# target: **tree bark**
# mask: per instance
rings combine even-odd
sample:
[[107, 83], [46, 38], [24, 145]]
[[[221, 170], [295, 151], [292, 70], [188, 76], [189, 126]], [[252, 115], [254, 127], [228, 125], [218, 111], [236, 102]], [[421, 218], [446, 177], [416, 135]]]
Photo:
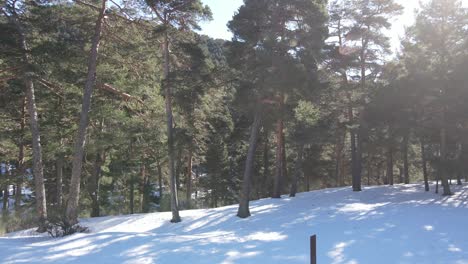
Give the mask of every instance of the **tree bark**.
[[402, 145], [403, 166], [404, 182], [405, 184], [409, 184], [409, 172], [408, 153], [408, 134], [407, 131], [403, 137], [403, 142], [402, 140], [403, 147]]
[[129, 204], [130, 214], [134, 214], [134, 187], [135, 181], [133, 172], [131, 172], [130, 183], [129, 181], [130, 186], [129, 195]]
[[63, 202], [63, 176], [64, 158], [64, 154], [60, 153], [57, 158], [56, 165], [56, 200], [57, 206], [58, 208], [62, 208]]
[[91, 171], [90, 178], [88, 184], [88, 191], [90, 195], [91, 199], [91, 217], [100, 217], [100, 197], [99, 193], [100, 187], [100, 177], [102, 169], [101, 168], [104, 163], [105, 163], [106, 155], [104, 151], [99, 151], [96, 155], [95, 162], [94, 160], [93, 170]]
[[96, 71], [99, 47], [103, 22], [105, 18], [105, 13], [107, 0], [102, 0], [101, 8], [96, 23], [91, 48], [89, 55], [88, 64], [87, 76], [83, 95], [83, 99], [77, 136], [75, 142], [73, 160], [69, 194], [66, 211], [66, 218], [65, 220], [67, 225], [73, 225], [78, 223], [78, 211], [80, 188], [80, 183], [82, 168], [82, 163], [84, 152], [86, 131], [89, 123], [89, 113], [91, 105], [91, 99], [95, 84], [96, 76]]
[[[168, 155], [169, 177], [170, 181], [171, 199], [171, 204], [172, 218], [170, 222], [177, 223], [181, 221], [179, 213], [179, 207], [177, 191], [177, 186], [175, 170], [174, 144], [173, 133], [173, 124], [172, 101], [172, 93], [171, 88], [168, 82], [168, 78], [170, 69], [169, 52], [169, 40], [168, 33], [165, 31], [163, 46], [164, 65], [163, 72], [164, 85], [163, 85], [165, 92], [165, 106], [167, 122], [167, 133]], [[167, 21], [167, 17], [163, 18]]]
[[2, 211], [3, 215], [8, 215], [9, 209], [9, 182], [11, 179], [11, 169], [10, 171], [8, 167], [9, 165], [7, 162], [7, 169], [6, 173], [3, 178], [4, 178], [3, 195], [3, 204]]
[[342, 175], [342, 173], [343, 175], [341, 163], [342, 165], [342, 156], [344, 141], [342, 134], [343, 134], [340, 128], [337, 128], [336, 134], [335, 153], [335, 174], [336, 186], [343, 186], [344, 184]]
[[440, 178], [443, 189], [443, 195], [451, 195], [450, 187], [447, 178], [447, 153], [446, 138], [445, 117], [445, 113], [443, 113], [443, 119], [442, 117], [443, 123], [442, 121], [443, 126], [440, 131], [440, 151], [441, 159], [440, 174]]
[[163, 194], [162, 177], [162, 168], [159, 162], [159, 160], [157, 164], [158, 178], [159, 191], [159, 195], [160, 201], [161, 201]]
[[28, 44], [23, 27], [20, 22], [15, 6], [12, 6], [13, 12], [12, 16], [8, 16], [8, 19], [14, 24], [19, 35], [20, 43], [20, 47], [23, 53], [22, 55], [24, 62], [26, 65], [26, 70], [23, 76], [27, 101], [27, 108], [30, 119], [30, 128], [32, 136], [33, 166], [33, 172], [35, 184], [36, 200], [36, 207], [39, 229], [36, 231], [45, 233], [46, 229], [47, 211], [45, 190], [42, 159], [42, 151], [40, 133], [40, 128], [38, 118], [33, 80], [34, 72], [29, 71], [32, 61]]
[[276, 139], [276, 168], [274, 180], [272, 198], [281, 198], [281, 193], [283, 178], [284, 167], [283, 158], [283, 153], [284, 155], [283, 146], [283, 120], [284, 119], [280, 118], [277, 122]]
[[302, 165], [303, 151], [304, 147], [301, 143], [297, 148], [298, 148], [298, 151], [294, 175], [292, 181], [290, 193], [290, 197], [295, 197], [297, 192], [297, 187], [298, 181], [301, 175], [302, 171]]
[[177, 154], [175, 157], [175, 166], [176, 184], [176, 188], [178, 192], [181, 188], [181, 184], [180, 177], [182, 172], [183, 160], [182, 150], [182, 146], [180, 146], [176, 149], [178, 149]]
[[391, 143], [387, 146], [387, 166], [386, 175], [387, 179], [386, 180], [389, 185], [393, 185], [394, 183], [393, 166], [394, 166], [393, 161], [393, 147]]
[[259, 131], [261, 124], [261, 110], [257, 108], [255, 115], [250, 134], [249, 145], [243, 178], [242, 189], [240, 195], [239, 202], [239, 206], [237, 216], [241, 218], [246, 218], [250, 216], [249, 206], [250, 192], [250, 187], [251, 177], [255, 155], [255, 153], [258, 137]]
[[39, 225], [38, 232], [46, 232], [45, 228], [47, 217], [47, 210], [45, 189], [44, 180], [42, 157], [42, 152], [39, 123], [38, 121], [37, 108], [35, 103], [34, 86], [32, 80], [28, 79], [26, 82], [29, 112], [30, 116], [30, 123], [33, 142], [33, 172], [35, 181], [36, 197], [36, 209], [38, 213], [39, 221]]
[[269, 192], [269, 187], [268, 189], [269, 183], [269, 177], [270, 173], [269, 164], [269, 134], [267, 130], [265, 128], [264, 133], [264, 139], [263, 160], [263, 181], [261, 185], [263, 197], [267, 197]]
[[144, 157], [143, 159], [143, 164], [141, 164], [140, 171], [140, 178], [141, 176], [140, 183], [140, 207], [141, 205], [140, 211], [143, 213], [148, 213], [149, 211], [149, 191], [150, 183], [149, 178], [147, 172], [146, 166], [144, 162]]
[[192, 154], [193, 156], [192, 146], [190, 146], [189, 149], [189, 151], [187, 159], [187, 166], [186, 185], [186, 205], [187, 209], [190, 209], [191, 207], [191, 203], [192, 183], [192, 161], [193, 159]]
[[17, 160], [18, 165], [16, 179], [15, 203], [15, 212], [19, 215], [21, 205], [22, 195], [22, 186], [24, 177], [24, 173], [25, 169], [24, 166], [25, 160], [24, 153], [25, 145], [24, 136], [26, 124], [26, 99], [27, 98], [23, 97], [21, 111], [20, 130], [19, 148], [18, 155], [18, 162]]
[[427, 170], [427, 163], [426, 156], [425, 145], [423, 140], [421, 140], [421, 155], [422, 163], [423, 175], [425, 187], [425, 191], [429, 191], [428, 173]]
[[356, 143], [354, 172], [353, 179], [353, 191], [360, 191], [362, 190], [361, 185], [362, 163], [362, 132], [360, 127], [358, 131], [356, 134], [356, 138], [355, 145]]

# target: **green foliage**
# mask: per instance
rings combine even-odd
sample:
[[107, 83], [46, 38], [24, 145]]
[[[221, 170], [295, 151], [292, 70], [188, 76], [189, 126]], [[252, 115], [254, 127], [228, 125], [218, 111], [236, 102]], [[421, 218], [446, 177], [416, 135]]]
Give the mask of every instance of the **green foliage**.
[[294, 110], [295, 114], [295, 118], [306, 126], [314, 126], [318, 121], [320, 117], [320, 110], [316, 107], [310, 102], [302, 100], [300, 100], [297, 106]]

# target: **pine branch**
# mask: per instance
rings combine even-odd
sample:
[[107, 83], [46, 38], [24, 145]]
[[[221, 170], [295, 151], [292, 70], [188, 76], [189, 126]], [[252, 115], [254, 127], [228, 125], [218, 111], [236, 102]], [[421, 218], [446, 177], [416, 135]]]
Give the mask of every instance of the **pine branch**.
[[141, 99], [137, 97], [121, 91], [115, 88], [108, 84], [104, 83], [105, 84], [98, 85], [97, 87], [102, 90], [109, 92], [122, 98], [123, 100], [127, 102], [130, 101], [135, 101], [146, 107], [145, 103]]

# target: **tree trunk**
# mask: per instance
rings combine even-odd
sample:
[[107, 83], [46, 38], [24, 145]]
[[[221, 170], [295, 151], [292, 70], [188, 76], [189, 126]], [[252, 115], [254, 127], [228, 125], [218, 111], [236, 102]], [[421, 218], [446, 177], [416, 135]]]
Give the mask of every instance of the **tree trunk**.
[[191, 208], [191, 204], [192, 184], [192, 157], [193, 153], [191, 145], [189, 148], [189, 153], [187, 159], [187, 166], [186, 185], [186, 205], [187, 209], [190, 209]]
[[88, 184], [88, 191], [90, 195], [91, 199], [91, 217], [100, 217], [100, 198], [99, 193], [101, 169], [102, 165], [105, 163], [106, 155], [104, 151], [96, 153], [96, 157], [94, 163], [93, 168], [91, 172]]
[[372, 173], [372, 164], [369, 160], [368, 165], [368, 172], [367, 170], [368, 174], [367, 181], [367, 185], [369, 186], [371, 185], [370, 180]]
[[20, 137], [19, 141], [18, 164], [16, 179], [15, 203], [15, 212], [19, 215], [21, 205], [22, 195], [22, 186], [24, 175], [25, 170], [24, 165], [25, 161], [24, 152], [25, 147], [24, 136], [26, 124], [26, 99], [25, 96], [22, 100], [21, 114], [20, 127]]
[[141, 165], [140, 172], [141, 179], [140, 184], [140, 207], [141, 205], [140, 211], [144, 213], [148, 213], [149, 211], [149, 193], [150, 183], [148, 175], [146, 170], [146, 166], [143, 158], [143, 164]]
[[269, 166], [269, 137], [268, 139], [269, 134], [267, 130], [265, 128], [264, 133], [264, 139], [263, 160], [263, 181], [261, 185], [262, 191], [262, 193], [261, 191], [263, 197], [267, 197], [269, 192], [269, 188], [268, 187], [270, 171]]
[[[356, 135], [357, 139], [355, 142], [356, 146], [355, 148], [356, 152], [355, 157], [355, 161], [353, 177], [353, 191], [361, 191], [362, 166], [362, 151], [363, 135], [362, 131], [363, 121], [363, 112], [361, 112], [359, 119], [359, 127]], [[364, 92], [366, 81], [366, 59], [367, 39], [362, 38], [362, 47], [360, 56], [361, 64], [361, 87]]]
[[356, 142], [355, 140], [356, 147], [354, 171], [353, 180], [353, 191], [361, 191], [361, 184], [362, 164], [362, 133], [360, 127], [358, 131], [356, 134]]
[[259, 131], [261, 124], [261, 110], [257, 108], [251, 130], [249, 142], [249, 147], [246, 160], [241, 193], [239, 199], [239, 206], [237, 216], [241, 218], [246, 218], [250, 216], [249, 206], [250, 192], [250, 188], [251, 176], [254, 163], [255, 153], [258, 137]]
[[39, 225], [38, 232], [46, 232], [45, 228], [47, 217], [46, 195], [45, 191], [43, 170], [42, 157], [42, 149], [40, 139], [39, 125], [36, 105], [35, 103], [34, 86], [32, 80], [28, 79], [26, 82], [29, 112], [30, 116], [30, 123], [33, 142], [33, 172], [35, 181], [36, 199], [36, 209], [38, 213], [39, 221]]
[[158, 177], [159, 193], [159, 199], [160, 197], [159, 201], [161, 202], [163, 195], [162, 178], [162, 168], [159, 162], [159, 160], [157, 164]]
[[404, 176], [404, 171], [403, 167], [399, 167], [399, 182], [400, 184], [404, 183], [404, 178], [403, 174]]
[[393, 165], [394, 167], [393, 158], [393, 147], [391, 143], [387, 146], [387, 167], [386, 174], [387, 180], [386, 178], [387, 183], [384, 184], [394, 185]]
[[182, 146], [179, 146], [178, 149], [177, 154], [175, 157], [175, 166], [176, 184], [176, 188], [178, 192], [181, 188], [181, 184], [180, 177], [182, 172], [183, 160], [182, 150]]
[[297, 147], [298, 149], [298, 154], [296, 162], [295, 170], [294, 175], [292, 181], [290, 193], [290, 197], [295, 197], [297, 190], [298, 179], [300, 178], [302, 171], [302, 164], [303, 150], [304, 146], [301, 144]]
[[282, 136], [283, 128], [283, 121], [281, 117], [277, 122], [276, 139], [276, 168], [274, 180], [272, 198], [281, 198], [282, 181], [284, 180], [282, 176], [283, 176], [284, 169], [283, 156], [284, 153], [283, 148], [283, 134]]
[[60, 153], [57, 158], [56, 165], [56, 200], [57, 206], [58, 208], [62, 208], [63, 202], [63, 176], [64, 158], [64, 154]]
[[382, 171], [382, 164], [380, 161], [377, 165], [376, 172], [377, 170], [377, 174], [376, 179], [377, 185], [380, 185], [381, 183], [381, 175], [383, 174]]
[[[32, 138], [33, 166], [33, 172], [35, 184], [36, 200], [36, 207], [39, 229], [36, 231], [45, 233], [46, 229], [47, 211], [42, 160], [42, 149], [40, 141], [40, 129], [38, 119], [37, 109], [35, 99], [34, 85], [32, 80], [34, 73], [25, 70], [23, 78], [27, 102], [27, 108], [30, 119], [30, 127]], [[23, 58], [26, 65], [26, 69], [30, 69], [32, 61], [29, 48], [24, 31], [15, 9], [14, 11], [14, 14], [8, 18], [15, 26], [18, 32], [20, 41], [20, 45], [23, 52]], [[16, 9], [16, 5], [11, 8]]]
[[344, 134], [340, 128], [337, 128], [336, 136], [335, 151], [335, 172], [336, 186], [343, 186], [344, 184], [343, 179], [342, 162], [343, 156], [342, 154], [344, 146], [344, 139], [342, 134]]
[[405, 184], [409, 184], [409, 172], [408, 153], [408, 133], [405, 133], [402, 143], [403, 144], [402, 148], [403, 164], [404, 182]]
[[168, 34], [169, 33], [165, 32], [163, 45], [164, 67], [163, 75], [165, 91], [165, 106], [167, 122], [167, 133], [168, 155], [169, 177], [170, 181], [171, 199], [172, 223], [177, 223], [181, 221], [179, 213], [179, 207], [177, 191], [177, 186], [175, 170], [174, 144], [173, 133], [173, 124], [172, 101], [172, 93], [171, 88], [168, 82], [168, 78], [170, 69], [169, 52], [169, 41]]
[[425, 187], [425, 191], [429, 191], [428, 173], [427, 170], [427, 163], [426, 156], [425, 145], [423, 140], [421, 140], [421, 155], [422, 163], [423, 175]]
[[83, 97], [79, 126], [74, 148], [73, 160], [69, 194], [66, 211], [66, 225], [75, 225], [78, 221], [78, 210], [80, 190], [80, 183], [82, 168], [82, 163], [84, 151], [86, 131], [89, 121], [89, 113], [91, 105], [91, 100], [96, 78], [96, 71], [99, 47], [103, 22], [105, 17], [106, 5], [107, 0], [102, 0], [101, 8], [95, 26], [90, 53], [89, 52], [87, 75]]
[[129, 181], [130, 186], [129, 195], [129, 204], [130, 214], [134, 214], [134, 187], [135, 181], [133, 172], [131, 172], [130, 183]]
[[461, 170], [457, 169], [456, 174], [457, 172], [457, 185], [462, 185], [461, 176]]
[[9, 165], [8, 163], [7, 165], [7, 171], [3, 178], [4, 178], [3, 199], [3, 204], [2, 211], [3, 215], [8, 215], [9, 209], [9, 182], [11, 179], [11, 172], [8, 167]]
[[447, 175], [448, 171], [446, 167], [447, 165], [447, 152], [446, 139], [445, 118], [445, 113], [443, 113], [443, 123], [442, 121], [443, 127], [441, 128], [440, 135], [440, 141], [441, 139], [440, 148], [441, 161], [440, 172], [440, 178], [443, 189], [443, 195], [451, 195], [450, 187], [447, 179]]
[[281, 185], [281, 192], [286, 192], [289, 190], [285, 190], [286, 184], [288, 180], [288, 170], [287, 166], [286, 147], [286, 143], [284, 129], [284, 124], [283, 122], [282, 139], [282, 175], [281, 177], [282, 181], [280, 185]]

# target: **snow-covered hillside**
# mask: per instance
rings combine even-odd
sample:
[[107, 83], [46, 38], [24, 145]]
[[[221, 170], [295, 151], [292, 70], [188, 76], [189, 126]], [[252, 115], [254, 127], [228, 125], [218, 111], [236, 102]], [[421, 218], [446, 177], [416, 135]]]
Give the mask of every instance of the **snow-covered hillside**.
[[82, 220], [83, 224], [91, 227], [92, 232], [58, 239], [36, 236], [30, 231], [19, 232], [0, 238], [0, 262], [7, 263], [211, 263], [309, 263], [309, 235], [318, 234], [318, 263], [423, 263], [468, 264], [468, 186], [453, 186], [454, 196], [446, 197], [424, 192], [421, 185], [397, 185], [393, 187], [368, 187], [359, 193], [352, 193], [349, 188], [330, 189], [300, 194], [296, 198], [266, 199], [250, 203], [252, 216], [246, 220], [235, 217], [237, 205], [214, 209], [182, 211], [183, 223], [169, 224], [170, 213], [97, 218]]

